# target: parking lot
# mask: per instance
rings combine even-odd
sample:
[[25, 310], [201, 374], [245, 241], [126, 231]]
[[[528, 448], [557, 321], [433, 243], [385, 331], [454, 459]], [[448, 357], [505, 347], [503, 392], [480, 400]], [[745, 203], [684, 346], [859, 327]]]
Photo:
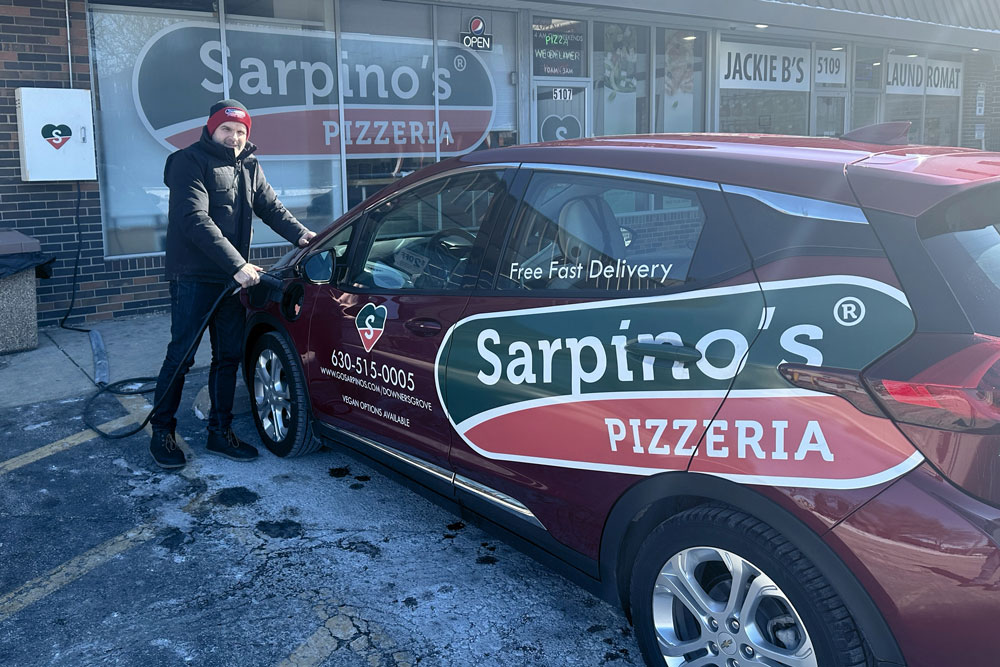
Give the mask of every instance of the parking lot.
[[[435, 504], [338, 446], [300, 459], [279, 459], [264, 450], [256, 463], [241, 464], [203, 453], [203, 425], [191, 408], [196, 392], [207, 380], [206, 369], [190, 374], [177, 433], [187, 441], [194, 458], [180, 474], [158, 470], [148, 455], [146, 432], [116, 442], [95, 437], [81, 421], [86, 394], [56, 401], [0, 409], [0, 664], [6, 665], [469, 665], [555, 665], [638, 664], [642, 663], [624, 615], [485, 531]], [[102, 397], [95, 421], [117, 427], [145, 416], [145, 398]], [[241, 414], [233, 426], [242, 438], [257, 442], [250, 414]]]

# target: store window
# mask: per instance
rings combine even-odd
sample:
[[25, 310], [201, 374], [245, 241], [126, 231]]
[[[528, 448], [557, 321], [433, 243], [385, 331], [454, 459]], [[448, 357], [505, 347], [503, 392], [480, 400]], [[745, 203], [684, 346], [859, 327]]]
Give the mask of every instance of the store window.
[[853, 71], [853, 82], [854, 92], [850, 118], [850, 129], [856, 129], [880, 122], [882, 110], [885, 54], [883, 48], [859, 45], [855, 49], [855, 55]]
[[650, 28], [628, 24], [595, 22], [593, 27], [594, 35], [593, 65], [594, 79], [594, 134], [599, 136], [644, 133], [649, 131], [649, 86]]
[[535, 77], [584, 77], [588, 75], [587, 66], [587, 22], [567, 19], [539, 17], [532, 18], [532, 39], [533, 73]]
[[[502, 147], [518, 143], [517, 116], [519, 89], [513, 76], [517, 69], [516, 34], [516, 13], [443, 7], [436, 9], [437, 23], [437, 51], [438, 67], [464, 73], [472, 71], [478, 72], [478, 80], [453, 81], [448, 89], [442, 90], [439, 105], [439, 121], [449, 123], [447, 135], [454, 141], [440, 145], [442, 157], [484, 148]], [[489, 48], [474, 50], [464, 47], [462, 34], [475, 34], [475, 30], [490, 37]]]
[[959, 59], [928, 58], [925, 65], [926, 95], [924, 114], [923, 140], [926, 144], [956, 146], [959, 142], [959, 122], [961, 114], [960, 104], [963, 81], [963, 64]]
[[809, 128], [809, 93], [812, 81], [812, 51], [808, 46], [778, 45], [745, 41], [721, 41], [718, 61], [720, 89], [719, 128], [721, 132], [756, 132], [806, 135]]
[[909, 135], [909, 141], [937, 145], [956, 145], [959, 139], [960, 99], [963, 80], [963, 64], [959, 58], [929, 54], [903, 47], [889, 50], [885, 65], [885, 84], [886, 100], [885, 121], [908, 121], [912, 123]]
[[[315, 230], [323, 227], [341, 212], [339, 157], [323, 144], [323, 120], [336, 112], [336, 74], [326, 65], [337, 57], [331, 19], [306, 0], [283, 2], [277, 12], [271, 2], [229, 0], [225, 37], [228, 57], [224, 58], [218, 14], [103, 8], [91, 8], [100, 169], [106, 255], [114, 257], [163, 252], [165, 245], [169, 193], [163, 182], [163, 166], [167, 155], [200, 139], [209, 107], [221, 98], [234, 97], [249, 107], [254, 122], [249, 138], [277, 195], [299, 220]], [[254, 245], [286, 242], [255, 220]], [[173, 3], [182, 8], [194, 5], [190, 3]]]
[[922, 120], [925, 86], [924, 82], [926, 59], [922, 54], [913, 49], [889, 49], [885, 70], [886, 109], [885, 121], [908, 121], [912, 123], [909, 134], [909, 141], [918, 143], [923, 142]]
[[704, 130], [705, 78], [705, 64], [706, 32], [658, 28], [656, 36], [655, 78], [656, 99], [654, 128], [656, 132], [687, 132]]
[[[307, 0], [227, 0], [225, 32], [229, 70], [232, 75], [227, 95], [243, 102], [251, 112], [253, 122], [250, 140], [259, 147], [257, 153], [269, 182], [282, 202], [301, 223], [314, 230], [322, 229], [342, 213], [340, 144], [333, 136], [339, 121], [336, 62], [337, 55], [332, 4], [311, 2]], [[254, 219], [254, 245], [285, 243], [284, 239], [260, 221]]]
[[172, 151], [196, 141], [211, 105], [224, 96], [221, 86], [220, 33], [217, 16], [204, 13], [91, 8], [90, 15], [96, 98], [95, 121], [99, 152], [99, 181], [101, 189], [106, 256], [124, 256], [165, 251], [168, 202], [168, 191], [163, 182], [164, 161]]
[[346, 153], [348, 207], [352, 207], [380, 189], [419, 168], [437, 161], [436, 143], [449, 141], [445, 126], [436, 124], [434, 109], [434, 88], [450, 93], [452, 68], [435, 72], [433, 41], [432, 10], [430, 6], [378, 0], [342, 0], [341, 5], [341, 28], [343, 41], [341, 70], [347, 74], [344, 83], [345, 121], [343, 131]]

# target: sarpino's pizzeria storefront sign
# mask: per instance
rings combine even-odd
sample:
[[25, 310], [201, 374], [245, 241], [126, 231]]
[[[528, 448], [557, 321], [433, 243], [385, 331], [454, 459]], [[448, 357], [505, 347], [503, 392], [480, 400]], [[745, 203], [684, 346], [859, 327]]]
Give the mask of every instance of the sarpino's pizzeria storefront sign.
[[[342, 34], [340, 70], [334, 33], [231, 27], [226, 29], [227, 62], [231, 81], [229, 95], [245, 103], [253, 115], [252, 141], [260, 146], [259, 155], [296, 159], [325, 158], [340, 154], [342, 137], [348, 157], [403, 156], [434, 156], [437, 143], [443, 156], [459, 155], [476, 147], [491, 129], [495, 108], [495, 88], [490, 72], [478, 55], [456, 43], [437, 41], [437, 59], [433, 40], [346, 33]], [[218, 25], [188, 22], [171, 25], [153, 36], [141, 51], [133, 71], [134, 104], [143, 123], [156, 140], [171, 151], [198, 139], [209, 107], [224, 95], [222, 46]], [[337, 79], [343, 80], [344, 120], [340, 120]], [[434, 111], [435, 95], [440, 103], [437, 120]]]

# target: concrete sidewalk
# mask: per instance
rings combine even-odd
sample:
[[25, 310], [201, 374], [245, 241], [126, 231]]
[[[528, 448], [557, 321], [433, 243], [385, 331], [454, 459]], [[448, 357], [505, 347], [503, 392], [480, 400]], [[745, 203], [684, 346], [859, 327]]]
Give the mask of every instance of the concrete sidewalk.
[[[0, 408], [39, 403], [87, 395], [97, 390], [94, 381], [94, 359], [89, 334], [51, 326], [38, 331], [39, 344], [37, 349], [0, 356]], [[170, 314], [164, 313], [115, 319], [81, 327], [100, 331], [107, 353], [110, 382], [136, 377], [156, 376], [163, 361], [170, 336]], [[209, 366], [212, 352], [206, 335], [195, 356], [195, 368]]]

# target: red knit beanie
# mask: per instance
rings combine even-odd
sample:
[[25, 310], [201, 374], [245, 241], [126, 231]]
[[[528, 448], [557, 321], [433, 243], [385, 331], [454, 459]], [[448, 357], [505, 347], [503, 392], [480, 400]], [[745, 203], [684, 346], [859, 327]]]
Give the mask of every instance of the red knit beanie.
[[226, 99], [218, 102], [211, 107], [210, 111], [210, 115], [206, 124], [209, 135], [213, 135], [218, 127], [221, 123], [233, 121], [244, 124], [247, 130], [247, 135], [251, 134], [250, 133], [252, 121], [249, 113], [246, 107], [235, 99]]

